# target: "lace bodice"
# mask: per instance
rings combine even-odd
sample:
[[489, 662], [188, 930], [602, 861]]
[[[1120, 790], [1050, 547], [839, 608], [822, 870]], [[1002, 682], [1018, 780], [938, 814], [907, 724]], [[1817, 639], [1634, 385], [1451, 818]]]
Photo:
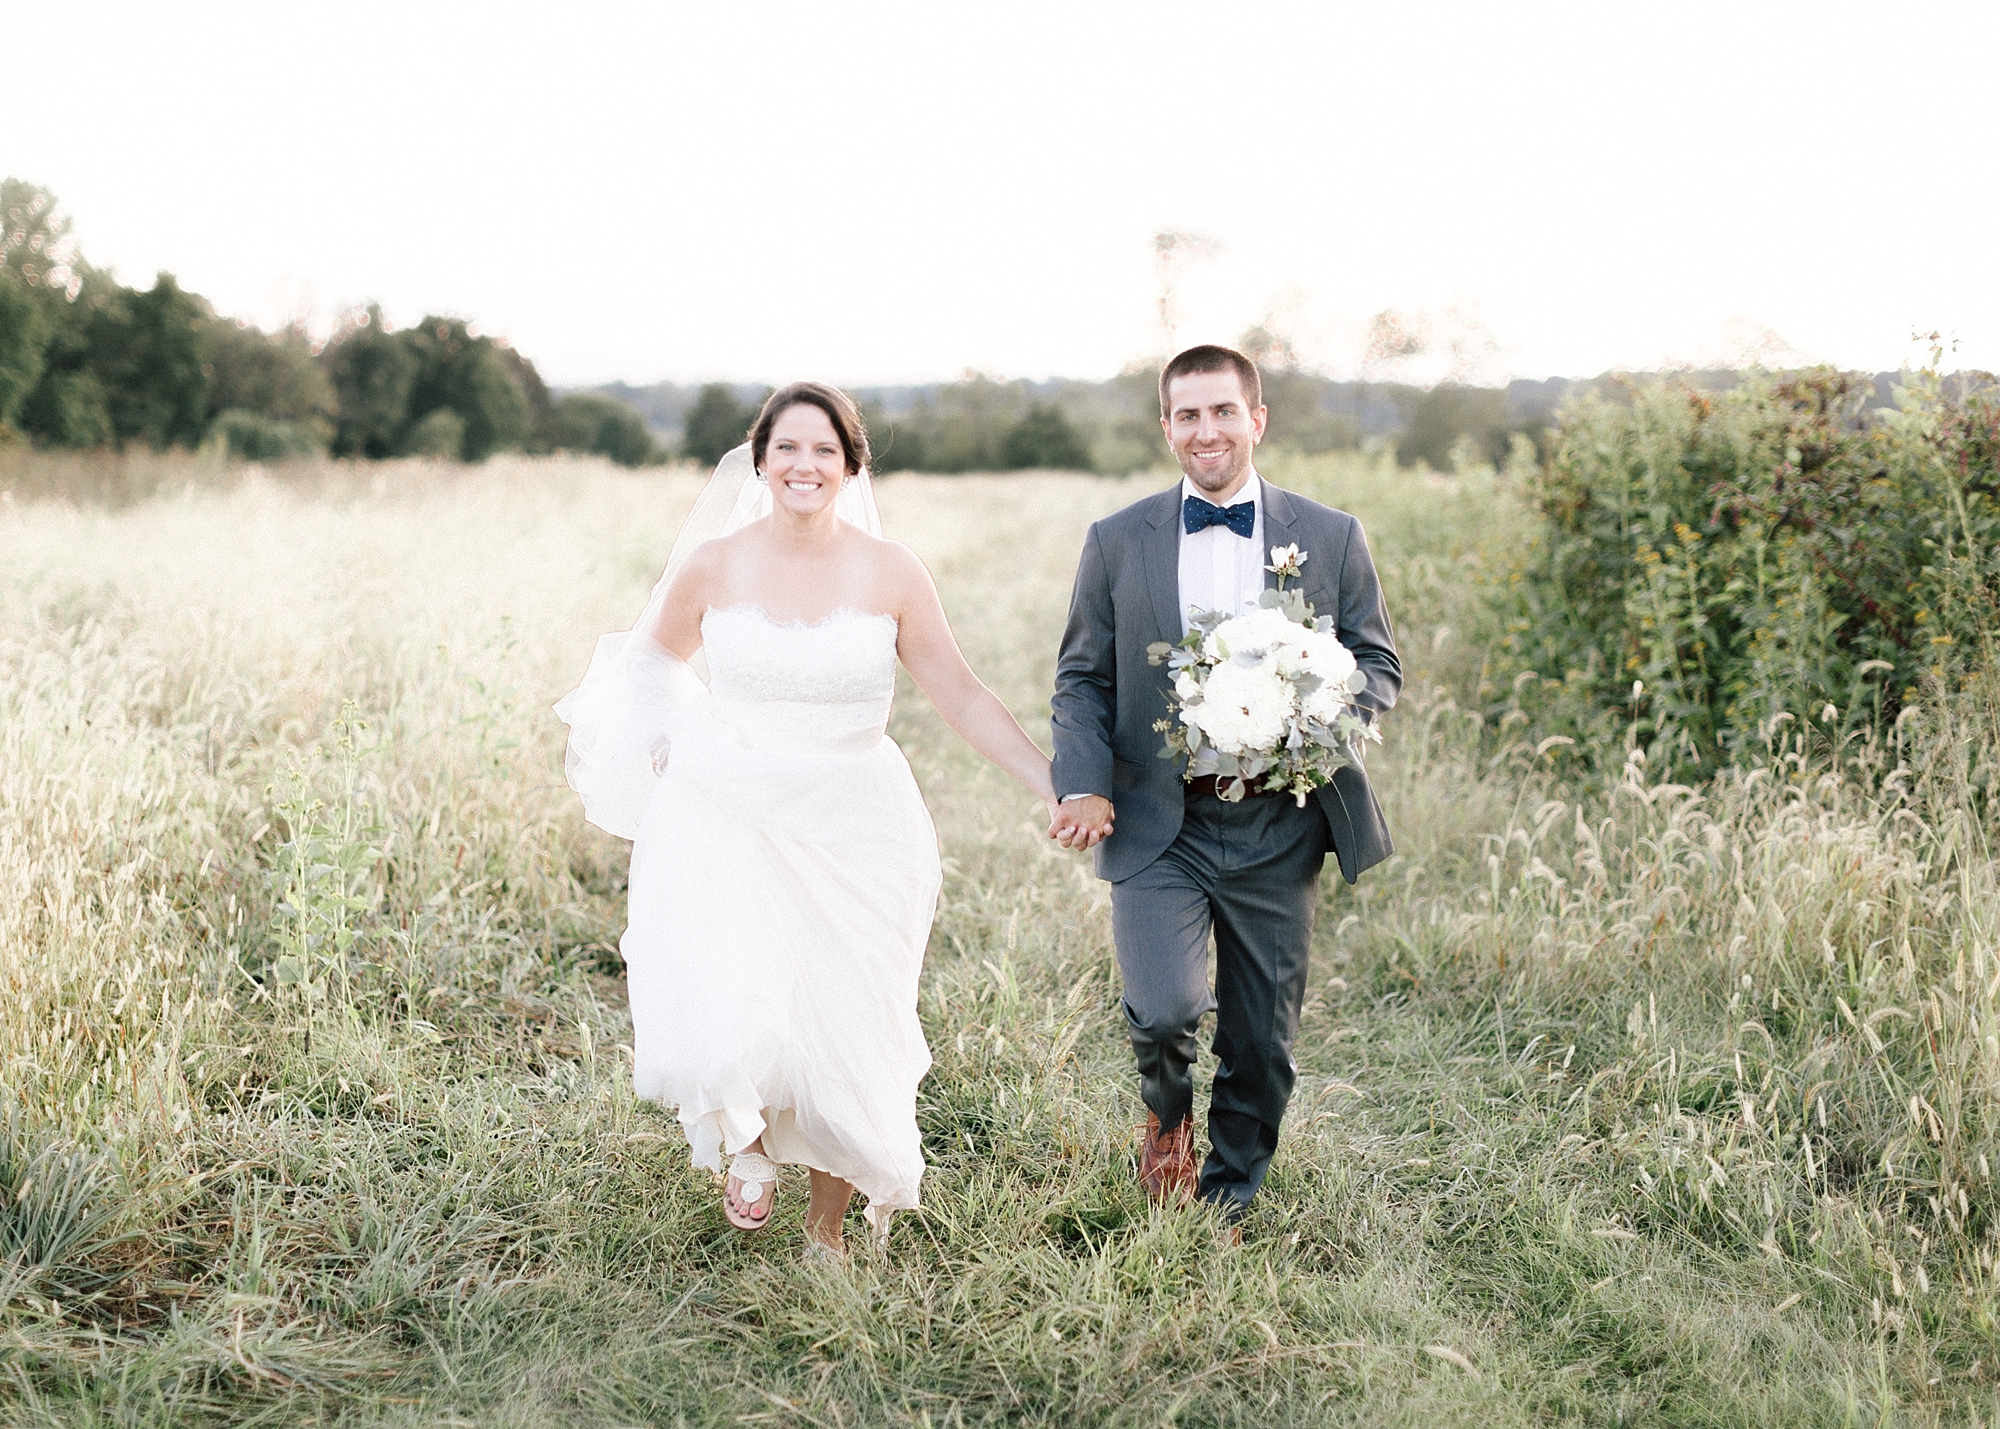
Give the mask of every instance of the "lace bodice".
[[894, 695], [898, 625], [893, 616], [840, 609], [819, 622], [778, 623], [754, 605], [710, 609], [703, 618], [702, 627], [714, 713], [754, 743], [777, 741], [792, 749], [817, 744], [866, 747], [883, 737]]

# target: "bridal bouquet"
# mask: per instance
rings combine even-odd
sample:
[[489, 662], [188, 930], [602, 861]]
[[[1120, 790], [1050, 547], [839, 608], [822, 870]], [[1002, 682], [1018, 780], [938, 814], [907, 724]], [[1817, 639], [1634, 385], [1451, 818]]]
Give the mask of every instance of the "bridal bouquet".
[[1155, 728], [1166, 736], [1160, 758], [1185, 757], [1184, 779], [1216, 775], [1218, 797], [1232, 803], [1253, 789], [1290, 792], [1300, 805], [1339, 770], [1356, 763], [1353, 740], [1379, 741], [1380, 735], [1352, 699], [1367, 683], [1351, 652], [1334, 636], [1330, 617], [1316, 617], [1302, 592], [1285, 590], [1286, 581], [1299, 578], [1307, 554], [1294, 545], [1270, 550], [1277, 589], [1264, 591], [1259, 611], [1237, 617], [1197, 611], [1180, 643], [1157, 642], [1148, 647], [1149, 663], [1172, 668], [1175, 698]]

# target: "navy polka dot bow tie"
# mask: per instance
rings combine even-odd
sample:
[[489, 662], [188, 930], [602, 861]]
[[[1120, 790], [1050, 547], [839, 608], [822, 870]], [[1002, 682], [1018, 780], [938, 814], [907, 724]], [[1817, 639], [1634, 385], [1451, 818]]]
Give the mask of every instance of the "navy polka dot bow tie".
[[1225, 525], [1237, 535], [1247, 539], [1253, 535], [1255, 519], [1255, 502], [1247, 501], [1225, 508], [1188, 494], [1184, 499], [1183, 516], [1185, 533], [1193, 534], [1214, 525]]

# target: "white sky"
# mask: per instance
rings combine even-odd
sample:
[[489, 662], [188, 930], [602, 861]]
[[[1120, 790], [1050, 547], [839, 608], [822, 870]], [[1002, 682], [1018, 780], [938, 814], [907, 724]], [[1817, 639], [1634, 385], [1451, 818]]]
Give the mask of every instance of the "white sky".
[[141, 284], [163, 267], [228, 311], [269, 322], [376, 298], [398, 322], [445, 310], [512, 339], [554, 381], [823, 378], [851, 383], [948, 378], [971, 366], [1005, 376], [1103, 376], [1164, 347], [1152, 237], [1165, 228], [1203, 234], [1221, 246], [1182, 278], [1174, 341], [1229, 340], [1273, 311], [1308, 358], [1339, 376], [1359, 372], [1366, 318], [1385, 307], [1431, 314], [1434, 332], [1492, 339], [1476, 375], [1540, 376], [1761, 354], [1892, 369], [1914, 356], [1913, 327], [1957, 336], [1955, 364], [2000, 368], [1998, 5], [1925, 3], [1424, 4], [1346, 3], [595, 3], [69, 4], [11, 17], [0, 170], [52, 187], [75, 216], [86, 256]]

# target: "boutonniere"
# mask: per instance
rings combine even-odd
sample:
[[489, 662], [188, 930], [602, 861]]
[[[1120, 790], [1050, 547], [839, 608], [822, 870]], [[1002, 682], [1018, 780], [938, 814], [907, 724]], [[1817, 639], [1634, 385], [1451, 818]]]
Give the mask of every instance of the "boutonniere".
[[1276, 575], [1278, 588], [1282, 590], [1287, 579], [1302, 579], [1302, 566], [1308, 558], [1308, 553], [1302, 551], [1296, 543], [1286, 546], [1273, 546], [1270, 551], [1272, 564], [1265, 568]]

